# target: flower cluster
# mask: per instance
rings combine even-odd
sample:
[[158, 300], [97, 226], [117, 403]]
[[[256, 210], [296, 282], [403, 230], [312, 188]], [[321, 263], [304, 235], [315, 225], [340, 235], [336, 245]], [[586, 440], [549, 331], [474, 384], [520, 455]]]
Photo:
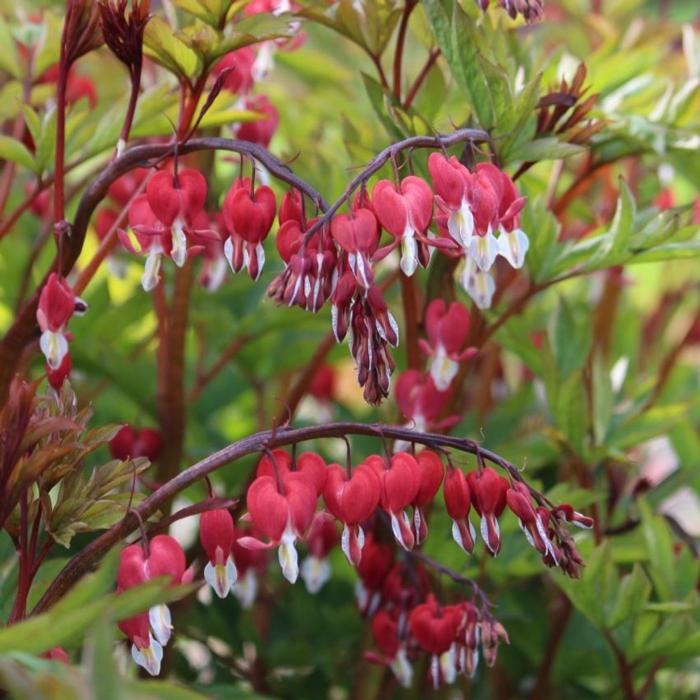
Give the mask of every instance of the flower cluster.
[[[202, 578], [221, 599], [233, 593], [246, 608], [255, 601], [258, 577], [267, 567], [269, 550], [275, 548], [283, 576], [292, 584], [301, 576], [309, 592], [317, 593], [332, 575], [328, 555], [338, 544], [358, 574], [357, 601], [362, 614], [372, 619], [372, 628], [380, 653], [371, 659], [390, 666], [402, 683], [411, 683], [411, 660], [421, 649], [431, 654], [430, 675], [434, 684], [453, 680], [459, 670], [473, 676], [480, 648], [488, 664], [494, 663], [498, 642], [508, 640], [504, 630], [492, 617], [483, 593], [474, 586], [475, 601], [440, 606], [430, 592], [425, 556], [419, 549], [429, 534], [427, 515], [442, 487], [445, 509], [452, 521], [452, 537], [467, 555], [475, 550], [478, 530], [489, 554], [496, 556], [502, 548], [499, 521], [507, 507], [516, 516], [529, 544], [537, 550], [547, 566], [557, 566], [570, 576], [577, 576], [582, 563], [565, 523], [591, 528], [593, 522], [567, 504], [553, 506], [517, 478], [501, 476], [494, 468], [482, 466], [466, 473], [449, 462], [446, 469], [439, 453], [427, 448], [415, 453], [400, 451], [390, 456], [370, 455], [357, 465], [329, 464], [314, 451], [295, 455], [281, 449], [264, 451], [246, 495], [245, 527], [237, 526], [230, 512], [222, 508], [204, 509], [199, 519], [201, 547], [207, 556]], [[168, 575], [173, 585], [192, 579], [181, 548], [171, 536], [158, 535], [147, 544], [126, 546], [121, 555], [117, 584], [119, 592], [159, 575]], [[119, 624], [131, 642], [133, 659], [153, 674], [158, 673], [163, 645], [168, 642], [172, 628], [168, 607], [158, 606]], [[112, 443], [113, 453], [133, 455], [142, 436], [127, 425]], [[301, 565], [296, 547], [304, 541], [308, 553]], [[472, 525], [472, 511], [477, 516], [479, 527]], [[397, 550], [405, 553], [395, 560]]]

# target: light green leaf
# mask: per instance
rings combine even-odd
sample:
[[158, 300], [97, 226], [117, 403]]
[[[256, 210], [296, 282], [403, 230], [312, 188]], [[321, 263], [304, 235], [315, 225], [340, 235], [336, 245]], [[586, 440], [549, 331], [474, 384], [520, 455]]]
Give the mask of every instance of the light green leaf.
[[0, 159], [13, 162], [17, 164], [32, 170], [36, 170], [36, 164], [32, 155], [23, 143], [6, 135], [0, 134]]

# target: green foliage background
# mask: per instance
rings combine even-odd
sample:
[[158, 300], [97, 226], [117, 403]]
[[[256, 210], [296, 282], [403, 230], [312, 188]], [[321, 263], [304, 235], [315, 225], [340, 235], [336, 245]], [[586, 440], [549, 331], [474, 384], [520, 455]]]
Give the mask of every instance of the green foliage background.
[[[478, 577], [497, 603], [497, 614], [511, 635], [494, 670], [482, 669], [464, 691], [470, 698], [531, 697], [543, 665], [549, 663], [550, 698], [620, 697], [619, 650], [623, 651], [638, 691], [654, 669], [650, 698], [697, 698], [700, 688], [697, 555], [658, 511], [663, 500], [681, 486], [700, 491], [700, 383], [697, 349], [682, 356], [657, 396], [655, 391], [663, 362], [697, 312], [700, 236], [688, 210], [700, 189], [700, 38], [696, 2], [670, 2], [671, 21], [658, 21], [657, 3], [628, 0], [605, 1], [603, 15], [591, 15], [588, 0], [551, 1], [551, 21], [526, 28], [494, 8], [482, 18], [470, 0], [455, 8], [450, 0], [424, 0], [413, 16], [406, 55], [405, 75], [415, 76], [436, 39], [443, 52], [411, 109], [406, 112], [381, 87], [361, 45], [391, 49], [398, 1], [365, 2], [366, 25], [357, 13], [335, 29], [306, 20], [307, 42], [296, 52], [277, 52], [275, 70], [262, 87], [281, 111], [281, 124], [270, 149], [332, 200], [359, 167], [392, 141], [414, 133], [448, 132], [457, 124], [490, 128], [504, 168], [512, 174], [523, 161], [539, 161], [517, 183], [528, 199], [522, 223], [531, 240], [526, 272], [543, 290], [499, 328], [492, 341], [503, 349], [503, 389], [487, 411], [469, 411], [453, 432], [483, 438], [485, 445], [524, 468], [527, 478], [555, 500], [599, 509], [604, 542], [596, 548], [588, 534], [577, 540], [587, 564], [580, 582], [544, 570], [510, 515], [503, 518], [504, 550], [495, 561], [480, 553], [467, 561], [449, 537], [449, 520], [436, 510], [426, 551], [466, 575]], [[0, 676], [16, 698], [125, 697], [259, 698], [239, 677], [255, 655], [265, 660], [270, 696], [292, 698], [382, 697], [383, 670], [361, 661], [369, 632], [354, 608], [354, 575], [337, 552], [333, 555], [334, 577], [317, 597], [285, 584], [272, 569], [259, 609], [245, 614], [233, 598], [204, 605], [191, 596], [175, 607], [178, 639], [209, 643], [211, 660], [206, 671], [193, 667], [177, 643], [167, 673], [179, 686], [122, 676], [112, 662], [113, 623], [125, 602], [110, 595], [113, 561], [48, 615], [0, 632]], [[265, 286], [281, 268], [270, 239], [264, 277], [255, 285], [244, 275], [229, 279], [215, 295], [195, 290], [187, 346], [187, 386], [235, 337], [252, 337], [237, 357], [188, 407], [187, 464], [269, 424], [282, 407], [285, 390], [329, 331], [329, 315], [276, 307], [265, 298]], [[90, 313], [72, 323], [75, 387], [81, 402], [93, 402], [94, 426], [126, 421], [155, 424], [156, 371], [151, 300], [139, 290], [140, 261], [124, 258], [128, 275], [120, 281], [105, 267], [86, 291]], [[76, 185], [97, 172], [116, 139], [127, 97], [125, 75], [105, 51], [83, 59], [78, 70], [95, 78], [100, 101], [93, 111], [83, 102], [70, 111], [67, 160], [85, 160], [69, 177]], [[541, 95], [581, 61], [587, 63], [589, 92], [600, 94], [594, 116], [608, 121], [587, 151], [553, 137], [535, 139], [533, 107]], [[571, 184], [581, 163], [590, 157], [610, 164], [612, 177], [630, 178], [629, 157], [638, 157], [634, 188], [622, 181], [613, 214], [606, 215], [606, 193], [599, 183], [573, 202], [562, 222], [546, 206], [553, 168], [563, 167], [558, 194]], [[8, 329], [40, 229], [36, 218], [28, 214], [0, 247], [0, 332]], [[666, 435], [678, 457], [678, 470], [640, 498], [628, 490], [608, 509], [612, 476], [619, 474], [629, 486], [640, 473], [643, 442]], [[147, 88], [138, 110], [134, 137], [169, 133], [177, 108], [173, 82], [163, 73]], [[26, 122], [35, 124], [36, 156], [0, 139], [0, 155], [38, 173], [51, 169], [53, 123], [39, 87]], [[329, 356], [345, 376], [336, 417], [394, 422], [399, 418], [392, 400], [372, 411], [359, 400], [345, 346], [338, 345]], [[592, 310], [607, 269], [623, 265], [625, 281], [605, 348]], [[4, 533], [1, 544], [0, 607], [8, 613], [16, 580], [14, 550]], [[52, 577], [91, 536], [79, 535], [45, 563], [31, 596], [35, 601]], [[672, 314], [651, 343], [643, 342], [644, 324], [666, 294], [681, 289]], [[9, 52], [0, 63], [9, 76], [0, 89], [0, 120], [16, 117], [18, 86]], [[215, 482], [223, 494], [237, 497], [253, 462], [246, 460], [218, 472]], [[238, 167], [224, 157], [209, 162], [213, 202], [220, 201]], [[672, 165], [676, 208], [660, 213], [654, 206], [660, 165]], [[255, 117], [222, 98], [208, 116], [207, 128], [227, 130], [230, 122]], [[60, 643], [70, 650], [77, 667], [67, 668], [31, 655]], [[60, 14], [49, 21], [45, 65], [55, 62]], [[49, 245], [38, 252], [28, 286], [37, 285], [52, 256]], [[557, 241], [560, 228], [574, 223], [594, 230], [581, 240]], [[195, 70], [192, 49], [174, 48], [176, 65]], [[19, 32], [16, 4], [0, 2], [12, 32]], [[422, 287], [441, 284], [439, 265], [421, 275]], [[356, 460], [376, 447], [375, 440], [355, 440]], [[557, 621], [566, 616], [554, 658], [548, 658]], [[494, 323], [508, 309], [507, 295], [485, 318]], [[338, 458], [335, 444], [314, 446], [329, 458]], [[324, 2], [301, 2], [311, 16], [325, 7]], [[428, 697], [420, 685], [395, 697]], [[81, 261], [88, 261], [98, 242], [92, 234]], [[622, 382], [612, 382], [611, 370], [627, 366]], [[23, 189], [13, 189], [10, 209], [22, 199]], [[23, 3], [25, 11], [60, 3]], [[425, 172], [425, 157], [415, 157], [416, 171]], [[388, 295], [398, 315], [398, 289]], [[186, 496], [194, 502], [205, 494], [195, 489]], [[452, 697], [450, 688], [434, 695]]]

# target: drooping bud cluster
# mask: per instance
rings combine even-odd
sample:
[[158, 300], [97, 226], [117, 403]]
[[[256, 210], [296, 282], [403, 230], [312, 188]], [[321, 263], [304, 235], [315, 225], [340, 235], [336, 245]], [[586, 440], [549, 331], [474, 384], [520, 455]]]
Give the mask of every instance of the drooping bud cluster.
[[[544, 0], [498, 0], [498, 5], [506, 11], [513, 20], [520, 14], [529, 24], [542, 18], [544, 10]], [[475, 0], [478, 6], [485, 12], [488, 8], [491, 0]]]
[[80, 298], [76, 296], [67, 281], [55, 273], [51, 273], [41, 292], [36, 317], [41, 333], [39, 344], [46, 361], [47, 376], [54, 389], [59, 390], [70, 373], [72, 365], [69, 350], [69, 342], [71, 335], [67, 329], [68, 323], [74, 314], [83, 314], [87, 309], [87, 304]]

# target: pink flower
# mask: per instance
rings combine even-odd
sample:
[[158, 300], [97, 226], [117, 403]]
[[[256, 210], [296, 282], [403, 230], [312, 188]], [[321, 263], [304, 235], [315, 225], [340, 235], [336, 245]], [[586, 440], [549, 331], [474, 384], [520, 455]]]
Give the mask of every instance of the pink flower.
[[467, 309], [458, 302], [453, 302], [448, 307], [442, 299], [435, 299], [428, 305], [425, 316], [425, 321], [429, 342], [423, 340], [419, 341], [423, 351], [431, 357], [430, 366], [430, 374], [438, 390], [443, 391], [447, 390], [457, 373], [459, 364], [475, 354], [476, 348], [465, 348], [466, 341], [469, 334], [470, 324], [470, 318]]
[[329, 466], [327, 479], [323, 493], [324, 501], [329, 512], [344, 524], [341, 542], [342, 550], [350, 563], [357, 567], [361, 559], [365, 538], [361, 524], [372, 515], [379, 503], [381, 492], [381, 484], [376, 472], [370, 465], [362, 464], [355, 468], [349, 476], [338, 464]]
[[238, 574], [232, 554], [235, 537], [234, 522], [231, 513], [225, 509], [214, 509], [201, 513], [199, 523], [199, 533], [201, 545], [206, 552], [209, 560], [204, 568], [204, 578], [220, 598], [225, 598], [237, 580]]
[[146, 457], [152, 462], [158, 460], [162, 447], [162, 436], [159, 430], [151, 428], [136, 428], [130, 425], [124, 425], [109, 443], [110, 452], [114, 458], [123, 461], [138, 457]]
[[414, 507], [413, 520], [413, 525], [416, 544], [420, 544], [427, 536], [428, 532], [427, 523], [423, 509], [432, 502], [443, 480], [444, 468], [440, 457], [433, 451], [426, 449], [417, 453], [416, 458], [419, 469], [419, 489], [412, 503]]
[[370, 260], [372, 254], [376, 251], [379, 241], [377, 229], [377, 221], [372, 211], [365, 208], [359, 208], [347, 214], [335, 216], [331, 223], [331, 232], [334, 240], [347, 255], [348, 264], [358, 284], [367, 290], [373, 282], [373, 275]]
[[327, 557], [338, 542], [338, 533], [335, 518], [329, 513], [325, 511], [319, 511], [315, 515], [307, 536], [309, 555], [301, 565], [301, 575], [309, 593], [314, 594], [320, 591], [324, 584], [331, 578], [331, 567]]
[[424, 266], [429, 262], [429, 250], [423, 241], [432, 219], [433, 207], [433, 193], [425, 181], [415, 176], [408, 176], [402, 180], [398, 187], [388, 180], [380, 180], [375, 184], [372, 195], [372, 202], [374, 213], [385, 230], [395, 238], [397, 244], [401, 244], [401, 269], [408, 276], [413, 275], [419, 262]]
[[170, 232], [171, 238], [170, 256], [179, 268], [183, 266], [187, 257], [187, 235], [197, 216], [202, 211], [207, 195], [207, 184], [202, 174], [194, 169], [188, 168], [180, 171], [176, 175], [166, 170], [161, 170], [150, 179], [146, 191], [148, 205], [155, 216], [162, 224], [165, 230]]
[[[185, 572], [186, 564], [184, 552], [178, 542], [168, 535], [157, 535], [148, 544], [148, 556], [141, 545], [135, 544], [126, 547], [121, 551], [117, 574], [117, 592], [123, 591], [153, 579], [165, 576], [169, 578], [171, 585], [177, 585], [188, 580], [189, 576]], [[162, 604], [151, 607], [149, 611], [135, 615], [131, 618], [120, 621], [119, 626], [132, 643], [132, 656], [135, 662], [153, 675], [158, 675], [163, 653], [162, 648], [170, 639], [172, 628], [170, 611], [166, 605]]]
[[245, 537], [239, 540], [241, 545], [253, 548], [265, 548], [278, 545], [278, 557], [283, 574], [288, 581], [294, 583], [299, 575], [298, 557], [294, 545], [297, 539], [303, 536], [313, 519], [317, 498], [314, 485], [306, 475], [298, 472], [287, 472], [272, 476], [258, 476], [248, 489], [246, 500], [251, 520], [257, 529], [270, 540], [268, 545], [253, 537]]
[[244, 94], [250, 91], [254, 83], [252, 74], [252, 70], [255, 59], [255, 52], [251, 47], [247, 46], [228, 53], [221, 58], [214, 68], [213, 73], [217, 78], [225, 73], [223, 80], [223, 89], [235, 94]]
[[245, 109], [263, 114], [265, 118], [243, 123], [238, 126], [236, 133], [237, 138], [243, 140], [255, 143], [264, 147], [268, 148], [273, 136], [276, 131], [279, 124], [279, 113], [275, 106], [271, 103], [268, 97], [264, 95], [256, 95], [245, 99], [244, 105]]
[[40, 347], [46, 359], [49, 368], [54, 371], [59, 369], [68, 353], [68, 338], [66, 328], [69, 321], [74, 313], [82, 313], [88, 308], [83, 300], [75, 296], [71, 288], [65, 280], [54, 272], [50, 274], [41, 292], [37, 312], [37, 322], [42, 332], [40, 339]]
[[467, 553], [472, 553], [475, 545], [476, 533], [468, 517], [471, 506], [471, 495], [468, 483], [463, 471], [457, 468], [450, 467], [445, 475], [444, 490], [444, 497], [447, 513], [453, 522], [452, 529], [452, 536], [456, 543]]
[[413, 423], [412, 427], [419, 432], [423, 432], [432, 428], [444, 428], [454, 424], [457, 418], [453, 416], [443, 420], [439, 420], [440, 415], [447, 404], [449, 397], [449, 392], [438, 390], [431, 376], [416, 370], [407, 370], [399, 378], [396, 384], [395, 396], [399, 408], [403, 415]]
[[275, 217], [276, 201], [273, 191], [267, 186], [260, 186], [252, 193], [250, 181], [238, 179], [226, 195], [223, 207], [223, 218], [229, 235], [224, 244], [224, 252], [233, 272], [237, 274], [245, 265], [252, 279], [257, 280], [261, 274], [265, 261], [265, 252], [262, 244], [269, 232]]
[[482, 469], [468, 473], [467, 478], [471, 493], [472, 503], [481, 519], [480, 526], [481, 534], [488, 549], [495, 555], [500, 551], [501, 544], [498, 520], [506, 505], [506, 496], [509, 486], [508, 481], [501, 476], [490, 466]]

